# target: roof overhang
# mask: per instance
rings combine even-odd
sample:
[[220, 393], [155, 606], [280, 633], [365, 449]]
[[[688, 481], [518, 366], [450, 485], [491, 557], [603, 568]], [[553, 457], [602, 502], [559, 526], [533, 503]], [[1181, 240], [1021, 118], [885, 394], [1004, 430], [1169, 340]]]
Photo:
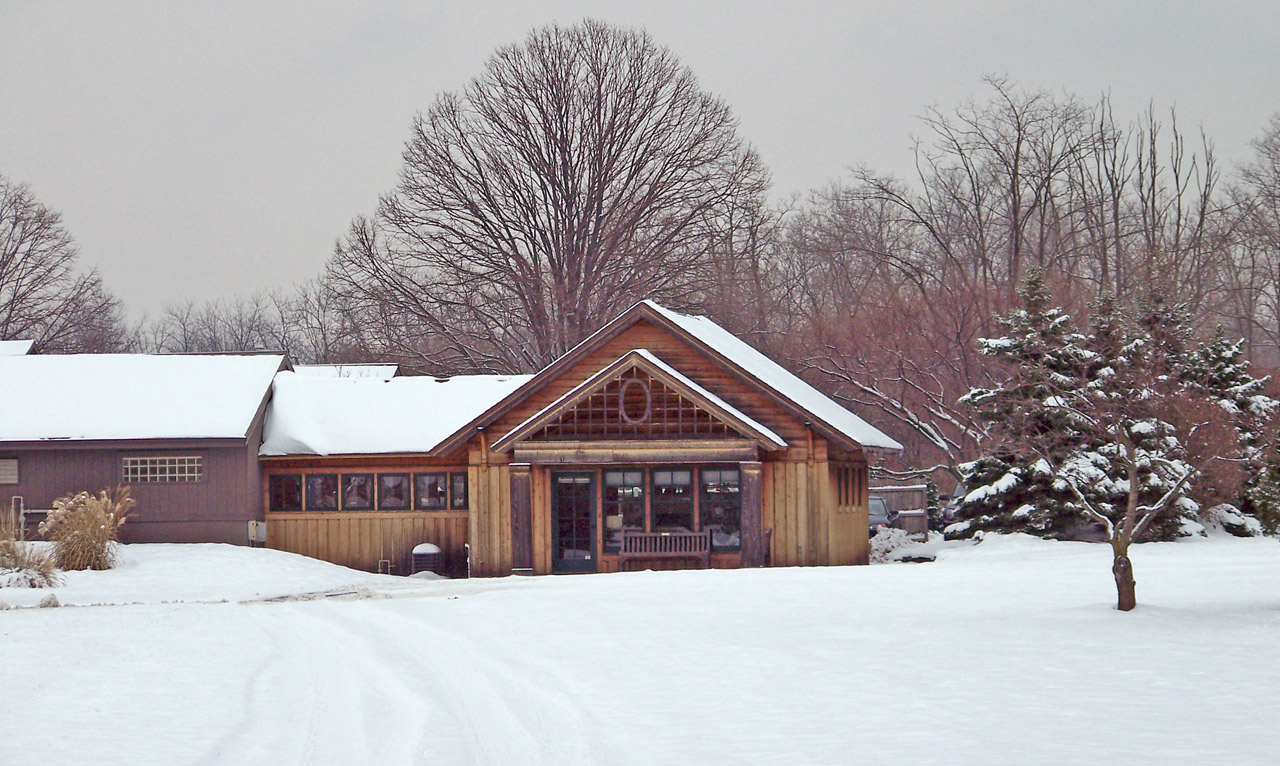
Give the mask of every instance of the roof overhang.
[[688, 343], [753, 389], [763, 394], [776, 404], [823, 436], [848, 449], [876, 454], [895, 455], [901, 450], [865, 446], [755, 377], [743, 367], [684, 328], [646, 301], [635, 304], [586, 338], [565, 354], [534, 375], [530, 380], [444, 440], [431, 451], [432, 456], [447, 454], [457, 449], [520, 401], [535, 393], [553, 381], [566, 370], [619, 334], [642, 321], [649, 321]]

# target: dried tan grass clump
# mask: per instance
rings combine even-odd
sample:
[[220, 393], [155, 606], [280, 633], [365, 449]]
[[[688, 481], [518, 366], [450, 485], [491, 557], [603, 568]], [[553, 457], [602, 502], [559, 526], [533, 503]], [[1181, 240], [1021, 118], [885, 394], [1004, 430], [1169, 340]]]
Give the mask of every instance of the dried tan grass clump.
[[61, 584], [61, 577], [49, 552], [35, 545], [21, 541], [16, 520], [10, 513], [0, 513], [0, 587], [27, 587], [32, 588], [53, 587]]
[[104, 490], [96, 496], [84, 491], [54, 501], [53, 509], [39, 526], [39, 532], [54, 543], [54, 561], [59, 568], [66, 570], [103, 570], [112, 568], [116, 562], [119, 529], [125, 524], [136, 504], [128, 487], [117, 487], [112, 493]]
[[18, 525], [18, 516], [14, 513], [6, 511], [0, 511], [0, 541], [16, 541], [22, 539]]
[[56, 566], [52, 554], [29, 543], [10, 540], [0, 540], [0, 587], [21, 587], [34, 588], [55, 587], [62, 583], [61, 575]]

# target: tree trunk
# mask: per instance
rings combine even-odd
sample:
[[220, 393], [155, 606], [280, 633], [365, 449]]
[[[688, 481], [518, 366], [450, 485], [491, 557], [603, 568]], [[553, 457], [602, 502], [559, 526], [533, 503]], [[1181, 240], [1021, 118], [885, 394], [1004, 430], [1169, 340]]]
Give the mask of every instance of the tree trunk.
[[1113, 574], [1116, 582], [1118, 598], [1117, 609], [1121, 611], [1129, 611], [1135, 608], [1136, 602], [1135, 581], [1133, 575], [1132, 563], [1127, 554], [1127, 548], [1123, 551], [1114, 549]]

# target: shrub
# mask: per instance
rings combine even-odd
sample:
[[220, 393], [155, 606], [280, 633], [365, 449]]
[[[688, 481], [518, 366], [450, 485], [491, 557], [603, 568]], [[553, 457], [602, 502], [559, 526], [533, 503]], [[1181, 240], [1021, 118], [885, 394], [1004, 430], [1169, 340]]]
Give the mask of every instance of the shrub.
[[0, 587], [28, 587], [32, 588], [51, 587], [61, 584], [61, 576], [55, 567], [51, 554], [35, 545], [18, 540], [19, 535], [16, 521], [9, 513], [0, 513]]
[[61, 576], [54, 564], [53, 558], [48, 552], [28, 543], [11, 540], [0, 540], [0, 587], [23, 587], [34, 588], [53, 587], [61, 584]]
[[119, 530], [129, 518], [135, 505], [128, 487], [117, 487], [111, 494], [104, 490], [95, 496], [85, 491], [53, 501], [53, 509], [38, 528], [47, 539], [54, 541], [54, 560], [58, 567], [68, 570], [105, 570], [114, 566], [117, 554]]
[[1261, 536], [1264, 532], [1262, 524], [1255, 518], [1241, 513], [1239, 509], [1232, 505], [1223, 503], [1209, 508], [1203, 515], [1203, 520], [1211, 526], [1219, 528], [1236, 537], [1252, 537]]
[[901, 529], [882, 526], [870, 541], [870, 563], [887, 563], [893, 560], [894, 553], [915, 543], [908, 532]]

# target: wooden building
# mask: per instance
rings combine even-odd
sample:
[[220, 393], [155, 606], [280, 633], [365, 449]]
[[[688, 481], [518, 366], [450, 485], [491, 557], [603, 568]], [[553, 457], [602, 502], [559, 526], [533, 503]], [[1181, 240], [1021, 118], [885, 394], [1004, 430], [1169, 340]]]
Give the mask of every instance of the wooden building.
[[122, 484], [130, 485], [138, 503], [136, 516], [121, 530], [126, 542], [249, 542], [249, 521], [262, 521], [260, 464], [257, 458], [272, 380], [289, 362], [279, 354], [206, 355], [87, 354], [75, 355], [22, 355], [0, 355], [0, 512], [32, 510], [31, 527], [56, 498], [83, 490], [96, 491]]
[[269, 546], [363, 568], [405, 573], [413, 545], [427, 541], [441, 546], [450, 573], [489, 576], [526, 573], [604, 572], [645, 567], [866, 564], [869, 550], [867, 520], [868, 452], [900, 450], [898, 444], [710, 320], [676, 313], [647, 300], [633, 307], [534, 376], [470, 376], [447, 379], [325, 380], [283, 372], [276, 379], [261, 455]]

